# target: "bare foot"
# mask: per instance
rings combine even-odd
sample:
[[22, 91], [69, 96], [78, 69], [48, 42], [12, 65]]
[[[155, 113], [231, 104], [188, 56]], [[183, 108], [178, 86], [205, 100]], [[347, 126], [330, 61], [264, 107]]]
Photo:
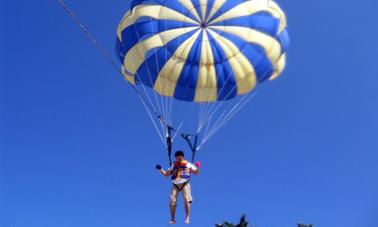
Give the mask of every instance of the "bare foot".
[[174, 220], [172, 220], [168, 223], [172, 225], [176, 223]]
[[190, 220], [191, 219], [187, 218], [186, 217], [185, 224], [190, 224]]

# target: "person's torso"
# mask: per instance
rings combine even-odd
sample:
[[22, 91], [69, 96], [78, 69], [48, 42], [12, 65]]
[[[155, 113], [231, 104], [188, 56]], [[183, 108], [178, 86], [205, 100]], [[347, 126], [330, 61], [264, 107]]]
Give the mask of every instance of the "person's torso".
[[186, 182], [190, 179], [191, 169], [190, 167], [190, 163], [184, 160], [184, 161], [179, 162], [175, 162], [173, 165], [171, 179], [174, 184], [181, 184]]

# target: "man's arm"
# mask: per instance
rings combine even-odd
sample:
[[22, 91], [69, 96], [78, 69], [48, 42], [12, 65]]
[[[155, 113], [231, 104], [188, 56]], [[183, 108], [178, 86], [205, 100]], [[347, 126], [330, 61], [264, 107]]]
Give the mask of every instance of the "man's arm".
[[194, 175], [199, 175], [200, 171], [197, 167], [196, 169], [192, 169], [192, 173], [196, 174]]
[[171, 175], [172, 173], [170, 169], [169, 169], [166, 171], [163, 169], [162, 168], [159, 164], [158, 166], [157, 164], [156, 169], [158, 169], [163, 176], [167, 177]]
[[168, 170], [166, 171], [162, 169], [160, 169], [160, 172], [163, 176], [168, 177], [171, 175], [171, 170]]

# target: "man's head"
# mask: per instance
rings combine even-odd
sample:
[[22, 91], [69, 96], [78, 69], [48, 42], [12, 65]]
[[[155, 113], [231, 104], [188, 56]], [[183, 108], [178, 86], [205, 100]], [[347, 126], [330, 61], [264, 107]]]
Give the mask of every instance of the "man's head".
[[184, 159], [184, 152], [179, 150], [180, 151], [176, 151], [175, 154], [176, 161], [183, 161]]

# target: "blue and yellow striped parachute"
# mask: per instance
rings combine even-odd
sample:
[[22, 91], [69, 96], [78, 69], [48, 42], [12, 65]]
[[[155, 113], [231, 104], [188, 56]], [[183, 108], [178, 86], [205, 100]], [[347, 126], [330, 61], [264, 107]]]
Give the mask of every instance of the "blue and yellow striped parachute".
[[152, 89], [159, 98], [164, 97], [196, 103], [207, 103], [220, 102], [233, 99], [250, 93], [259, 84], [265, 81], [274, 79], [280, 75], [284, 69], [286, 62], [286, 53], [289, 43], [289, 39], [285, 14], [274, 0], [133, 0], [130, 9], [123, 18], [118, 27], [117, 48], [117, 53], [122, 63], [122, 71], [125, 78], [132, 84], [136, 86], [141, 85]]
[[274, 79], [281, 73], [285, 65], [285, 51], [289, 43], [285, 15], [278, 5], [273, 1], [265, 0], [141, 0], [132, 2], [131, 9], [124, 17], [118, 28], [118, 53], [123, 65], [123, 71], [125, 78], [134, 84], [141, 83], [152, 88], [160, 95], [172, 97], [180, 100], [202, 102], [231, 99], [238, 95], [246, 94], [255, 88], [257, 84], [269, 79]]

